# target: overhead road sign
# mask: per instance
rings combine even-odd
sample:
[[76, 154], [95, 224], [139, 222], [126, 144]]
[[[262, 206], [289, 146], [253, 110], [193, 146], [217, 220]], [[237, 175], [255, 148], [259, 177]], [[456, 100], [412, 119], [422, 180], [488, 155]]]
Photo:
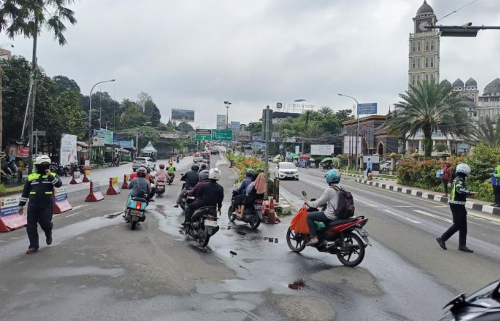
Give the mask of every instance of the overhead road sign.
[[210, 129], [196, 129], [196, 133], [195, 138], [197, 140], [212, 140], [212, 130]]
[[377, 114], [377, 103], [365, 103], [363, 104], [358, 104], [357, 107], [358, 107], [357, 109], [358, 115], [364, 115]]

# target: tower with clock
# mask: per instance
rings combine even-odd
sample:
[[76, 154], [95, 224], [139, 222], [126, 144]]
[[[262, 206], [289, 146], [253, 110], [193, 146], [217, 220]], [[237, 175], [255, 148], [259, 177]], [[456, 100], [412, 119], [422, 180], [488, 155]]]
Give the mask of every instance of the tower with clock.
[[437, 19], [432, 7], [424, 0], [424, 2], [417, 12], [417, 15], [413, 18], [414, 24], [414, 33], [411, 33], [409, 39], [409, 62], [408, 81], [409, 85], [416, 85], [421, 81], [434, 79], [439, 82], [440, 48], [440, 35], [438, 30], [428, 28], [436, 23]]

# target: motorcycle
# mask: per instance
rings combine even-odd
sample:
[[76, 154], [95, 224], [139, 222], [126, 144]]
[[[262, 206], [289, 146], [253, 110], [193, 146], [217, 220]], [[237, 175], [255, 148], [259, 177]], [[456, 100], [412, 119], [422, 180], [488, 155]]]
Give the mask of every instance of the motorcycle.
[[70, 171], [68, 168], [68, 167], [60, 165], [60, 164], [53, 162], [49, 167], [50, 171], [57, 174], [57, 175], [61, 177], [64, 176], [66, 177], [69, 176]]
[[203, 247], [207, 246], [209, 242], [210, 237], [214, 235], [219, 229], [217, 221], [217, 210], [216, 206], [206, 206], [208, 207], [203, 207], [195, 211], [191, 219], [191, 223], [186, 229], [186, 234], [192, 237], [199, 242], [199, 244]]
[[126, 222], [131, 224], [131, 230], [135, 230], [136, 227], [139, 222], [145, 222], [145, 211], [149, 201], [144, 197], [131, 197], [130, 195], [126, 208], [124, 218]]
[[481, 321], [489, 321], [500, 320], [500, 280], [487, 286], [473, 294], [467, 297], [462, 293], [447, 304], [443, 309], [450, 307], [449, 311], [439, 320], [442, 321], [466, 320]]
[[156, 182], [155, 189], [156, 187], [155, 193], [157, 196], [161, 196], [165, 191], [165, 181], [161, 180], [157, 180]]
[[16, 174], [18, 171], [18, 169], [14, 160], [10, 160], [8, 164], [8, 168], [9, 168], [12, 174]]
[[233, 191], [231, 202], [231, 204], [228, 210], [228, 217], [230, 222], [234, 222], [235, 220], [242, 221], [249, 224], [252, 229], [257, 229], [263, 219], [262, 208], [263, 210], [263, 200], [255, 200], [253, 206], [245, 207], [243, 217], [241, 220], [238, 216], [232, 213], [236, 210], [235, 199], [235, 197], [239, 195], [237, 191]]
[[167, 179], [168, 186], [169, 185], [171, 185], [173, 183], [174, 179], [175, 176], [170, 174], [168, 174]]
[[193, 196], [188, 196], [187, 192], [192, 188], [189, 188], [184, 191], [182, 196], [181, 199], [180, 206], [184, 212], [186, 211], [189, 205], [195, 201], [195, 197]]
[[[340, 262], [346, 266], [353, 267], [359, 265], [364, 258], [367, 245], [371, 245], [368, 237], [368, 233], [362, 227], [367, 224], [368, 219], [363, 216], [359, 216], [345, 219], [337, 219], [326, 223], [316, 222], [316, 229], [319, 241], [318, 245], [314, 246], [320, 252], [326, 252], [337, 256]], [[290, 227], [287, 232], [286, 239], [290, 250], [297, 253], [301, 252], [306, 246], [310, 239], [308, 234], [299, 233]], [[314, 212], [319, 210], [317, 209], [308, 207], [305, 202], [300, 211]], [[308, 196], [303, 190], [302, 194], [306, 197]], [[353, 260], [353, 254], [355, 257]]]

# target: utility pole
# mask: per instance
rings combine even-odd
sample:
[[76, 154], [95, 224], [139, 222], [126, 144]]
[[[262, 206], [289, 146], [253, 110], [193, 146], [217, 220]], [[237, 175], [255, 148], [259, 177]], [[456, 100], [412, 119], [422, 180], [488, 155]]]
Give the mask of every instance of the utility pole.
[[28, 137], [29, 143], [28, 168], [28, 175], [32, 174], [33, 168], [33, 136], [34, 116], [36, 96], [36, 79], [37, 59], [36, 55], [37, 49], [38, 22], [38, 17], [39, 16], [35, 15], [34, 23], [33, 44], [32, 69], [32, 77], [34, 78], [32, 90], [30, 98], [31, 98], [29, 110], [28, 114], [29, 116], [29, 120], [28, 124], [29, 128], [28, 132], [29, 138]]
[[269, 160], [268, 162], [269, 149], [268, 145], [269, 141], [269, 133], [270, 109], [269, 104], [266, 108], [265, 113], [265, 142], [265, 162], [264, 160], [265, 166], [265, 176], [266, 186], [264, 199], [268, 199], [268, 193], [267, 188], [269, 169], [269, 164], [268, 166]]
[[138, 140], [139, 136], [139, 132], [137, 131], [135, 132], [136, 138], [136, 157], [138, 157], [139, 145], [137, 144], [139, 144]]

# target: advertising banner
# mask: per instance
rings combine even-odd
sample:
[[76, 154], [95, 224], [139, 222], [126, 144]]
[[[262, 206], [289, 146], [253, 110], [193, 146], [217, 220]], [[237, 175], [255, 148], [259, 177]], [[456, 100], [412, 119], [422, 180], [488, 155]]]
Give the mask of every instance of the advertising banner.
[[332, 155], [334, 152], [334, 145], [311, 145], [311, 155], [315, 155], [328, 156]]
[[239, 130], [240, 128], [240, 122], [236, 121], [231, 121], [231, 129], [235, 130]]
[[66, 188], [62, 187], [61, 188], [57, 188], [55, 189], [54, 210], [54, 214], [58, 214], [71, 210], [72, 208], [68, 200]]
[[19, 215], [19, 198], [2, 198], [0, 204], [0, 232], [6, 232], [25, 226], [27, 223], [27, 215]]
[[195, 114], [194, 110], [176, 109], [172, 109], [172, 113], [171, 118], [172, 121], [189, 122], [194, 122], [195, 118]]
[[29, 157], [29, 147], [23, 146], [18, 146], [16, 154], [17, 157], [21, 158], [25, 158]]
[[217, 124], [216, 128], [220, 130], [221, 129], [225, 129], [226, 127], [226, 115], [217, 115]]
[[[349, 154], [353, 155], [356, 154], [356, 137], [354, 136], [344, 136], [343, 149], [343, 154]], [[358, 139], [357, 151], [358, 150], [357, 154], [361, 154], [362, 146], [362, 139], [360, 136]]]
[[77, 163], [77, 137], [76, 135], [64, 134], [64, 132], [61, 136], [60, 162], [60, 164], [63, 166], [69, 165], [71, 163]]

